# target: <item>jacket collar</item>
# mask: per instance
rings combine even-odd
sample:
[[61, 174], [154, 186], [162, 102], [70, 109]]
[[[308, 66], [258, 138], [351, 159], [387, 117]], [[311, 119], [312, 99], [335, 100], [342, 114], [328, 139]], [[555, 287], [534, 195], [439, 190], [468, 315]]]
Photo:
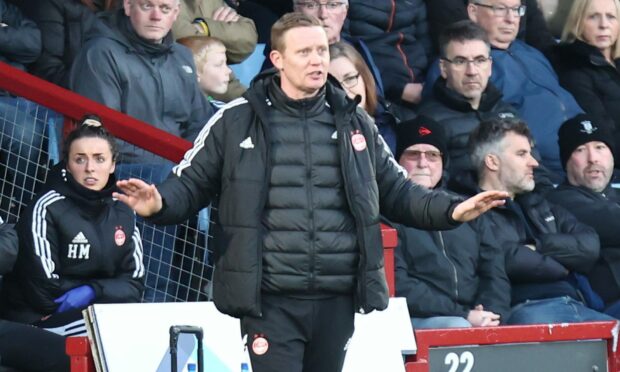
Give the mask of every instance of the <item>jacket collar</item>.
[[496, 104], [502, 99], [502, 93], [489, 81], [485, 90], [482, 95], [478, 110], [473, 109], [469, 100], [461, 94], [447, 87], [447, 81], [441, 76], [435, 83], [433, 87], [433, 93], [438, 100], [447, 106], [455, 110], [463, 112], [484, 111], [482, 112], [491, 111]]

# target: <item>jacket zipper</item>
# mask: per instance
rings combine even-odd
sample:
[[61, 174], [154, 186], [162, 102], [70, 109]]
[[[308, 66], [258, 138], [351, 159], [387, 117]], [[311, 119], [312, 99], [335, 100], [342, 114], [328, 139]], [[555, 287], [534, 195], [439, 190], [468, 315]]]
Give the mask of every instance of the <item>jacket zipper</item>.
[[306, 161], [306, 175], [307, 197], [309, 210], [310, 224], [309, 238], [310, 242], [310, 259], [309, 266], [310, 280], [309, 285], [311, 290], [315, 290], [315, 263], [316, 259], [315, 244], [315, 234], [314, 211], [313, 197], [311, 177], [312, 177], [312, 165], [311, 142], [308, 124], [306, 106], [303, 109], [303, 125]]
[[442, 252], [444, 256], [452, 268], [453, 275], [455, 288], [455, 298], [457, 301], [459, 297], [458, 284], [458, 280], [457, 271], [455, 266], [448, 256], [446, 250], [444, 241], [443, 236], [441, 231], [438, 231], [440, 242], [442, 248]]

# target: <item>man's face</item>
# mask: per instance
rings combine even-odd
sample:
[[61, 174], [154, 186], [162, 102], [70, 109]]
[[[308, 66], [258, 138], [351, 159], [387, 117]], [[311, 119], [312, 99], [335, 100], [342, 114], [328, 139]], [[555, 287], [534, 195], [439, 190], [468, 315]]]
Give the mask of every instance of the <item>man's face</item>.
[[326, 1], [312, 0], [299, 0], [295, 2], [294, 7], [296, 11], [316, 17], [320, 20], [327, 33], [329, 45], [340, 41], [340, 35], [348, 10], [348, 1], [344, 0], [330, 0]]
[[499, 163], [498, 178], [505, 191], [509, 192], [512, 196], [534, 190], [535, 184], [533, 172], [538, 165], [538, 163], [531, 154], [531, 145], [527, 137], [512, 132], [508, 132], [501, 143], [502, 152], [498, 155]]
[[614, 165], [614, 161], [612, 153], [608, 146], [604, 142], [596, 141], [592, 141], [576, 148], [572, 153], [566, 164], [567, 178], [571, 185], [585, 187], [596, 192], [602, 192], [609, 183], [613, 173]]
[[314, 96], [326, 83], [329, 64], [329, 47], [325, 30], [317, 26], [311, 27], [299, 27], [287, 30], [283, 36], [283, 51], [272, 50], [270, 57], [273, 64], [280, 72], [281, 87], [288, 97], [294, 99], [300, 99]]
[[491, 61], [489, 58], [490, 49], [483, 41], [477, 40], [467, 40], [463, 42], [453, 41], [447, 45], [444, 58], [440, 60], [440, 68], [442, 77], [446, 79], [448, 88], [454, 90], [472, 101], [477, 105], [486, 87], [492, 71]]
[[502, 49], [507, 49], [517, 36], [520, 21], [520, 17], [516, 10], [521, 4], [520, 0], [476, 0], [476, 3], [470, 3], [467, 8], [470, 19], [487, 31], [491, 44], [496, 47]]
[[178, 0], [124, 0], [124, 5], [125, 13], [130, 19], [132, 25], [137, 34], [142, 38], [153, 43], [161, 43], [162, 39], [167, 35], [176, 19], [179, 12], [179, 5]]
[[442, 177], [443, 167], [443, 163], [441, 153], [435, 146], [428, 144], [416, 144], [407, 148], [400, 157], [399, 164], [407, 170], [409, 179], [418, 184], [427, 188], [432, 189], [438, 184]]

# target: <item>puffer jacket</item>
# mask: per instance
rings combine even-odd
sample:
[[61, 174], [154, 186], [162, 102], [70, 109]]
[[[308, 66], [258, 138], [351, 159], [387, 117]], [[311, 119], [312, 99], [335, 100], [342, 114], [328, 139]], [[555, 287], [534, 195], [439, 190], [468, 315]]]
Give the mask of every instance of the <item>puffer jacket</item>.
[[429, 63], [431, 45], [427, 27], [426, 12], [426, 6], [423, 0], [397, 0], [393, 1], [373, 0], [351, 0], [347, 17], [351, 36], [359, 37], [367, 44], [377, 65], [381, 67], [381, 71], [386, 98], [393, 102], [401, 102], [401, 97], [406, 83], [424, 82], [423, 75]]
[[[274, 107], [267, 92], [271, 84], [277, 84], [278, 78], [273, 70], [258, 76], [244, 97], [229, 103], [209, 121], [170, 178], [158, 187], [164, 201], [163, 209], [151, 218], [154, 223], [168, 224], [183, 220], [214, 200], [218, 208], [213, 244], [215, 253], [214, 300], [219, 310], [232, 316], [261, 315], [260, 298], [263, 286], [266, 229], [265, 224], [267, 201], [272, 190], [270, 182], [279, 176], [275, 172], [288, 172], [283, 168], [276, 169], [272, 163], [274, 148], [271, 137], [271, 123]], [[393, 221], [421, 228], [449, 229], [458, 225], [450, 217], [460, 198], [441, 192], [431, 192], [408, 181], [404, 170], [397, 165], [366, 114], [338, 88], [329, 81], [324, 89], [326, 105], [322, 107], [333, 115], [334, 130], [322, 131], [336, 143], [335, 152], [340, 163], [340, 175], [334, 174], [329, 178], [336, 182], [341, 177], [343, 185], [341, 191], [354, 222], [354, 230], [358, 256], [355, 271], [355, 287], [353, 291], [357, 310], [363, 312], [386, 308], [388, 299], [383, 264], [382, 242], [380, 228], [380, 212]], [[298, 152], [320, 159], [322, 155], [313, 148], [314, 139], [307, 137], [298, 146]], [[308, 267], [304, 269], [314, 275], [324, 270], [346, 271], [350, 268], [329, 268], [329, 262], [323, 267]], [[310, 171], [293, 177], [300, 179], [311, 177], [314, 187], [323, 183]], [[334, 232], [332, 239], [348, 239], [345, 228]], [[289, 192], [286, 200], [281, 200], [285, 208], [298, 193]], [[272, 265], [279, 273], [287, 270], [286, 261], [279, 266]], [[316, 202], [307, 194], [302, 196], [309, 205], [316, 206]], [[325, 223], [320, 214], [311, 217], [313, 223]], [[301, 116], [292, 125], [304, 125], [305, 117]], [[287, 239], [294, 238], [294, 230]], [[312, 249], [307, 245], [302, 249]]]
[[104, 190], [98, 191], [90, 190], [79, 184], [64, 168], [64, 163], [60, 163], [52, 171], [43, 191], [31, 202], [16, 226], [19, 238], [20, 248], [14, 271], [5, 277], [2, 294], [5, 305], [4, 316], [10, 320], [31, 323], [55, 312], [59, 305], [53, 301], [70, 290], [83, 285], [89, 285], [95, 290], [95, 303], [112, 303], [139, 302], [143, 291], [144, 266], [142, 260], [143, 255], [140, 234], [135, 224], [136, 217], [133, 211], [122, 202], [112, 199], [112, 192], [117, 190], [115, 184], [116, 178], [112, 175]]

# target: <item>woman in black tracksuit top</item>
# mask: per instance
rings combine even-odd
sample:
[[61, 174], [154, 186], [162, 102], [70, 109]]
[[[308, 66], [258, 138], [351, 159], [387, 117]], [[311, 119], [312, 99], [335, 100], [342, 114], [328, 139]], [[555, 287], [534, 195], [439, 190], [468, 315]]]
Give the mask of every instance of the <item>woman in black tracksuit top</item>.
[[114, 173], [116, 154], [116, 148], [113, 137], [102, 127], [99, 118], [88, 115], [67, 138], [63, 149], [64, 161], [51, 170], [44, 189], [30, 204], [16, 226], [20, 242], [20, 248], [14, 272], [7, 277], [3, 293], [5, 304], [5, 318], [49, 328], [51, 318], [62, 319], [62, 314], [75, 313], [93, 303], [116, 303], [139, 302], [143, 291], [144, 266], [142, 260], [142, 246], [140, 236], [135, 224], [135, 214], [128, 206], [112, 198], [112, 192], [116, 190]]

